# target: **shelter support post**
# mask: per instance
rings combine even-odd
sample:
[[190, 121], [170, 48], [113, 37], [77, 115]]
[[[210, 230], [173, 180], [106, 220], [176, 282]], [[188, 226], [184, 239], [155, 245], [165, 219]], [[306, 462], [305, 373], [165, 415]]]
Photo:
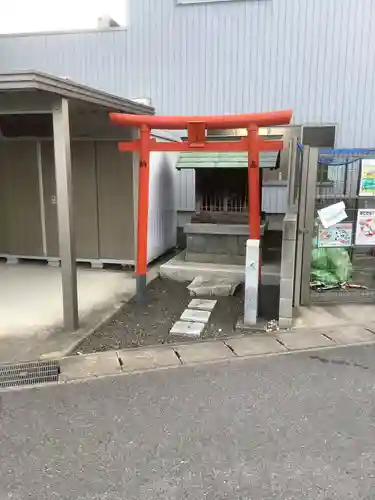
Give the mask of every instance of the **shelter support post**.
[[53, 124], [54, 146], [57, 204], [58, 227], [59, 241], [59, 254], [61, 261], [63, 308], [64, 325], [67, 330], [72, 331], [77, 330], [79, 325], [78, 314], [77, 281], [74, 237], [73, 222], [73, 211], [71, 165], [70, 138], [69, 115], [69, 104], [67, 99], [61, 98], [53, 107]]
[[248, 126], [248, 199], [249, 221], [249, 239], [246, 246], [245, 285], [244, 324], [251, 325], [256, 324], [258, 315], [258, 292], [261, 273], [260, 252], [260, 202], [259, 179], [259, 157], [258, 128], [255, 126]]
[[139, 171], [138, 194], [138, 207], [137, 230], [137, 247], [136, 270], [136, 297], [138, 303], [142, 303], [144, 299], [147, 282], [147, 254], [148, 232], [148, 216], [149, 194], [149, 180], [150, 158], [150, 128], [146, 125], [141, 125], [140, 129], [139, 148]]

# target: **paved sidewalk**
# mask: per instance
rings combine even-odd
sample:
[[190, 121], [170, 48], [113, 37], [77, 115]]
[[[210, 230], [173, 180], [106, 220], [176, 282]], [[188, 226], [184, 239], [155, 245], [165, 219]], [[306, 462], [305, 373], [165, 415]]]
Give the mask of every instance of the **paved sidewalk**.
[[279, 355], [310, 350], [328, 349], [341, 346], [349, 346], [370, 344], [375, 343], [375, 332], [363, 326], [356, 326], [352, 325], [340, 329], [312, 330], [302, 330], [282, 332], [276, 334], [267, 334], [237, 337], [220, 340], [169, 346], [132, 349], [66, 357], [61, 360], [61, 372], [60, 381], [64, 382], [92, 377], [156, 369], [162, 369], [184, 365], [225, 361], [271, 355]]
[[[78, 269], [78, 288], [79, 296], [80, 328], [74, 332], [66, 332], [61, 324], [62, 312], [61, 285], [60, 268], [52, 268], [48, 266], [28, 265], [11, 266], [0, 263], [0, 281], [2, 285], [0, 292], [0, 363], [13, 363], [43, 359], [58, 359], [71, 353], [77, 344], [112, 318], [121, 307], [135, 295], [135, 281], [132, 272], [88, 269]], [[148, 281], [155, 279], [159, 270], [158, 263], [148, 270]], [[24, 287], [27, 277], [33, 278], [33, 287]], [[59, 323], [55, 318], [60, 318]]]
[[74, 333], [66, 332], [63, 326], [63, 315], [61, 277], [61, 268], [36, 263], [12, 265], [0, 263], [0, 363], [24, 361], [37, 359], [44, 353], [56, 351], [65, 351], [81, 336], [85, 336], [105, 319], [114, 314], [117, 309], [135, 293], [135, 282], [132, 271], [99, 270], [77, 267], [77, 281], [80, 329]]
[[300, 307], [294, 319], [294, 328], [298, 329], [301, 328], [319, 328], [323, 329], [332, 328], [337, 328], [340, 326], [358, 324], [362, 321], [367, 325], [371, 323], [375, 325], [375, 308], [373, 303], [362, 304], [358, 303], [328, 304], [322, 304], [316, 303], [309, 306]]

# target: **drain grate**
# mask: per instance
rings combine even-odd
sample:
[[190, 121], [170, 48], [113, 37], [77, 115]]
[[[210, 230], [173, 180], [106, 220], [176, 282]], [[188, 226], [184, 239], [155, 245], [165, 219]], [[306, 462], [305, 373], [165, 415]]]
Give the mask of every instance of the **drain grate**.
[[37, 361], [14, 364], [0, 365], [0, 388], [4, 388], [46, 383], [51, 382], [57, 382], [59, 377], [60, 369], [59, 362], [48, 360], [46, 361]]

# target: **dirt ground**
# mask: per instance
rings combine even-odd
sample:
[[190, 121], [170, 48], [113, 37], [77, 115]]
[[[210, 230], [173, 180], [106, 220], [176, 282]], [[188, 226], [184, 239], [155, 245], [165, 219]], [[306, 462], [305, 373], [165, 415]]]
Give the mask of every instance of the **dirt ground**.
[[[188, 337], [169, 336], [169, 332], [174, 323], [178, 320], [192, 298], [187, 289], [187, 283], [180, 283], [169, 279], [157, 278], [148, 285], [144, 305], [138, 305], [134, 299], [125, 304], [109, 323], [103, 326], [84, 340], [76, 349], [76, 353], [86, 353], [117, 349], [190, 341]], [[212, 313], [201, 339], [212, 339], [224, 337], [233, 334], [237, 321], [243, 314], [243, 289], [240, 285], [233, 297], [214, 297], [218, 301]], [[277, 299], [274, 291], [267, 290], [262, 292], [261, 301], [264, 305], [264, 316], [268, 319], [275, 318], [275, 306]]]

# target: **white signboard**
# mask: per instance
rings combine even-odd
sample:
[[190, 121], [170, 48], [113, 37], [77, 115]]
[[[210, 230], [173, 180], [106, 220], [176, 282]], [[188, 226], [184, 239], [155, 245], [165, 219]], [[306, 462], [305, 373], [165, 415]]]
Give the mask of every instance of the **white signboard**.
[[375, 159], [364, 159], [361, 163], [361, 174], [359, 192], [359, 196], [375, 196]]
[[321, 224], [318, 231], [318, 247], [347, 247], [351, 246], [352, 242], [353, 225], [350, 221], [349, 223], [340, 223], [325, 229]]
[[355, 244], [362, 246], [375, 246], [375, 209], [358, 209], [356, 231]]

